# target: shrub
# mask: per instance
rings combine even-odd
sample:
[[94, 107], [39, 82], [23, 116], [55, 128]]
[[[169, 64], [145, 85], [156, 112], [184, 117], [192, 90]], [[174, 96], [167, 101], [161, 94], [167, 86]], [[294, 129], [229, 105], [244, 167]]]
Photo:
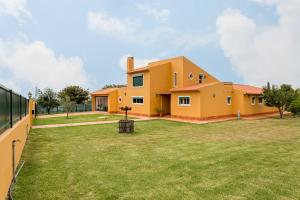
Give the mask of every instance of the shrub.
[[299, 96], [296, 100], [292, 101], [289, 108], [290, 112], [292, 112], [294, 116], [300, 115], [300, 98]]

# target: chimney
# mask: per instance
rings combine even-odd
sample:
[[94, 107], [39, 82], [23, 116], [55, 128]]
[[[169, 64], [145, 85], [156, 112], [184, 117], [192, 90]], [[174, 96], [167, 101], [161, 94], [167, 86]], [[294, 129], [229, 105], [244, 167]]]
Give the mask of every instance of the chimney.
[[133, 71], [134, 69], [134, 57], [128, 57], [127, 60], [127, 72]]

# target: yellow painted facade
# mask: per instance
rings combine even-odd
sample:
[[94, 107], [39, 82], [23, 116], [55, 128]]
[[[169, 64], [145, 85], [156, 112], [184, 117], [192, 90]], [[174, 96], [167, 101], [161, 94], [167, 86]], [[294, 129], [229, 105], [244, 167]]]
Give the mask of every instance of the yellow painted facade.
[[[106, 96], [108, 107], [107, 111], [111, 113], [120, 112], [120, 107], [127, 106], [133, 108], [129, 113], [138, 115], [153, 116], [159, 115], [160, 109], [165, 114], [177, 117], [196, 119], [205, 119], [232, 116], [237, 116], [238, 112], [242, 116], [268, 113], [276, 111], [274, 108], [267, 107], [259, 101], [262, 91], [260, 88], [246, 85], [240, 85], [226, 82], [222, 82], [186, 58], [182, 56], [174, 58], [149, 63], [148, 66], [134, 69], [134, 57], [129, 57], [127, 61], [127, 87], [101, 90], [91, 93], [93, 110], [97, 110], [96, 103], [100, 96]], [[256, 99], [254, 104], [253, 98]], [[135, 82], [132, 80], [139, 80]]]
[[11, 183], [13, 178], [12, 157], [12, 144], [13, 140], [17, 140], [15, 152], [15, 161], [17, 166], [20, 160], [22, 153], [24, 147], [26, 142], [29, 131], [31, 128], [35, 110], [35, 103], [32, 99], [29, 102], [29, 110], [28, 115], [18, 122], [11, 128], [7, 130], [3, 133], [0, 136], [0, 175], [1, 179], [0, 184], [0, 200], [5, 200]]

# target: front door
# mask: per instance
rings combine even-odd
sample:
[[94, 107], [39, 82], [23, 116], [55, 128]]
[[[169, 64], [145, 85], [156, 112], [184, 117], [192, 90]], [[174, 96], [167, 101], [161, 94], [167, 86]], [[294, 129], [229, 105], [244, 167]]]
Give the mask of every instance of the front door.
[[107, 112], [108, 110], [108, 96], [99, 96], [101, 97], [96, 97], [96, 103], [95, 107], [96, 105], [96, 110], [99, 111], [103, 111]]
[[171, 99], [170, 95], [162, 95], [162, 106], [163, 114], [165, 115], [169, 115], [170, 113], [170, 109], [171, 105], [170, 103]]

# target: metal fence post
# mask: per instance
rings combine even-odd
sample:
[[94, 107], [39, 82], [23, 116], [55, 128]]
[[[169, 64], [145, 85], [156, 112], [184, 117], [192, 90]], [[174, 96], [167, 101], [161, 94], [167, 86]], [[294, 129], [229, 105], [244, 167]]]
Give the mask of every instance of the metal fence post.
[[27, 102], [26, 98], [24, 98], [25, 106], [25, 116], [26, 118], [27, 106]]
[[10, 94], [10, 128], [14, 127], [13, 126], [13, 119], [12, 114], [13, 116], [12, 111], [12, 107], [13, 109], [12, 102], [12, 90], [9, 90]]
[[21, 121], [22, 117], [22, 97], [23, 96], [19, 95], [19, 108], [20, 106], [19, 112], [20, 116], [19, 116]]
[[[0, 131], [1, 135], [5, 130], [9, 128], [13, 128], [14, 124], [15, 123], [20, 120], [27, 116], [29, 109], [29, 100], [16, 93], [14, 93], [12, 89], [9, 89], [4, 86], [3, 87], [0, 83], [0, 90], [5, 92], [3, 96], [1, 91], [1, 98], [6, 98], [3, 101], [5, 108], [5, 109], [3, 113], [3, 123], [3, 125], [1, 121]], [[20, 110], [18, 112], [17, 108], [18, 109]]]
[[35, 118], [36, 120], [38, 109], [37, 111], [38, 108], [36, 103], [34, 104], [35, 108], [34, 107], [35, 111], [34, 114], [35, 114]]

